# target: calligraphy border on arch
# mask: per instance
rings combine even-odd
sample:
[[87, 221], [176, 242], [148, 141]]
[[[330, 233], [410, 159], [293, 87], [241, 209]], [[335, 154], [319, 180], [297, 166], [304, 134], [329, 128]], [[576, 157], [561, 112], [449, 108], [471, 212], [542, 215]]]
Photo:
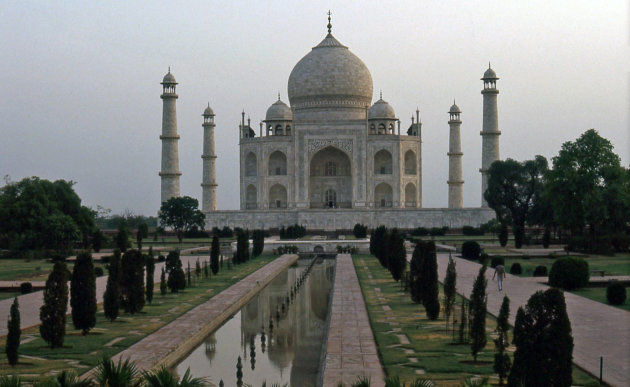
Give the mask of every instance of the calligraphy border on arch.
[[346, 152], [351, 156], [353, 152], [353, 141], [350, 139], [308, 139], [308, 151], [310, 155], [328, 146], [333, 146], [338, 148]]

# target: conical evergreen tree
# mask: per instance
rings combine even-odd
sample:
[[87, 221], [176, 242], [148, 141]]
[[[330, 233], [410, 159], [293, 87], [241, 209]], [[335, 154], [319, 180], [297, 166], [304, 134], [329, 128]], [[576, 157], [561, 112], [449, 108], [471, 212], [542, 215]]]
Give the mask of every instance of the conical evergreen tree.
[[77, 256], [72, 274], [70, 291], [71, 297], [70, 302], [72, 310], [72, 319], [74, 327], [81, 330], [83, 335], [87, 334], [91, 328], [95, 327], [96, 321], [97, 302], [96, 299], [96, 279], [92, 257], [89, 252], [83, 252]]
[[449, 253], [449, 261], [444, 282], [444, 293], [445, 297], [444, 302], [444, 309], [446, 317], [447, 330], [450, 317], [452, 313], [456, 298], [456, 282], [457, 276], [455, 263]]
[[211, 261], [210, 265], [211, 267], [212, 273], [216, 275], [218, 273], [219, 269], [219, 262], [220, 248], [219, 237], [216, 235], [214, 235], [212, 240], [210, 257]]
[[434, 242], [430, 241], [425, 244], [425, 257], [422, 261], [423, 266], [421, 267], [423, 282], [423, 293], [422, 298], [427, 316], [430, 320], [435, 320], [439, 317], [440, 306], [438, 297], [439, 297], [438, 277], [437, 272], [436, 249]]
[[67, 284], [68, 276], [68, 270], [66, 264], [58, 261], [54, 264], [53, 269], [46, 282], [46, 286], [43, 294], [44, 302], [40, 309], [40, 317], [41, 323], [39, 330], [43, 340], [47, 342], [51, 348], [57, 348], [62, 346], [64, 341], [68, 300], [68, 288]]
[[497, 320], [497, 327], [498, 337], [494, 340], [495, 344], [494, 366], [493, 367], [494, 371], [499, 375], [499, 385], [502, 386], [504, 379], [509, 371], [511, 364], [509, 356], [505, 352], [506, 348], [509, 343], [508, 338], [509, 324], [508, 320], [509, 316], [509, 297], [504, 296]]
[[413, 302], [418, 303], [422, 303], [422, 271], [421, 271], [423, 255], [424, 243], [423, 241], [418, 241], [415, 246], [410, 264], [410, 288], [411, 298]]
[[406, 251], [404, 245], [404, 241], [397, 228], [394, 228], [389, 236], [388, 251], [388, 267], [392, 276], [395, 281], [399, 281], [402, 277], [402, 275], [406, 268]]
[[151, 247], [149, 253], [146, 257], [146, 269], [145, 267], [146, 275], [145, 287], [146, 297], [146, 301], [151, 305], [153, 297], [154, 291], [154, 285], [155, 263]]
[[166, 295], [167, 291], [166, 276], [164, 267], [162, 267], [160, 279], [160, 292], [162, 296]]
[[10, 310], [10, 314], [7, 325], [8, 329], [5, 352], [9, 363], [12, 367], [17, 364], [19, 355], [18, 348], [19, 350], [21, 331], [20, 324], [20, 319], [19, 304], [16, 296]]
[[134, 314], [142, 310], [145, 302], [144, 295], [145, 291], [144, 284], [144, 260], [139, 250], [132, 249], [124, 253], [121, 262], [121, 285], [120, 289], [121, 299], [121, 305], [124, 309], [126, 313]]
[[471, 322], [470, 334], [471, 342], [471, 352], [476, 363], [478, 354], [485, 346], [487, 342], [487, 339], [485, 327], [487, 308], [487, 302], [486, 291], [487, 281], [485, 277], [486, 266], [482, 265], [474, 282], [470, 300]]
[[103, 297], [104, 299], [104, 314], [110, 321], [114, 321], [118, 317], [120, 304], [120, 261], [121, 257], [120, 250], [116, 249], [110, 261], [108, 268], [109, 274], [106, 286], [106, 290]]

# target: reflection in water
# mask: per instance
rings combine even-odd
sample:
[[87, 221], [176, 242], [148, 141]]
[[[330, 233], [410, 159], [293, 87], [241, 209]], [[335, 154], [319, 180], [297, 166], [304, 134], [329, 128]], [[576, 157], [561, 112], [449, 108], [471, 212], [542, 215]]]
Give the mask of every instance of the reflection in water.
[[334, 260], [323, 260], [319, 259], [299, 287], [295, 286], [311, 264], [312, 260], [300, 260], [297, 265], [288, 269], [277, 277], [233, 317], [208, 338], [175, 368], [181, 376], [189, 366], [194, 377], [208, 377], [213, 384], [217, 385], [222, 379], [227, 387], [237, 384], [236, 367], [238, 356], [242, 358], [243, 383], [258, 387], [265, 379], [268, 385], [275, 383], [288, 384], [295, 387], [315, 384], [320, 366], [320, 358], [331, 296], [330, 291], [334, 274]]

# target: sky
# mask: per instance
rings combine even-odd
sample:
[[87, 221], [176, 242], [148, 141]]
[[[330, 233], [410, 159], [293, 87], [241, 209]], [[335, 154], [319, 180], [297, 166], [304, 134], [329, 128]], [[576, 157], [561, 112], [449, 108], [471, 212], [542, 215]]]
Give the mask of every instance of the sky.
[[177, 81], [181, 194], [201, 199], [202, 113], [208, 102], [214, 108], [219, 210], [239, 208], [238, 125], [243, 108], [256, 128], [279, 93], [287, 104], [287, 80], [294, 65], [326, 36], [327, 10], [332, 12], [332, 34], [366, 64], [373, 78], [375, 102], [380, 94], [393, 106], [405, 129], [418, 107], [423, 125], [423, 207], [447, 207], [448, 166], [448, 110], [454, 98], [461, 109], [464, 192], [464, 206], [477, 208], [481, 201], [480, 187], [482, 102], [480, 78], [490, 62], [497, 75], [501, 159], [527, 160], [537, 155], [553, 158], [565, 141], [573, 141], [591, 127], [611, 141], [625, 166], [630, 165], [630, 11], [627, 1], [415, 1], [153, 1], [3, 1], [0, 7], [0, 82], [4, 91], [0, 97], [0, 177], [8, 175], [13, 182], [29, 176], [72, 181], [85, 206], [110, 208], [114, 215], [130, 209], [134, 214], [155, 215], [159, 209], [162, 105], [160, 83], [169, 66]]

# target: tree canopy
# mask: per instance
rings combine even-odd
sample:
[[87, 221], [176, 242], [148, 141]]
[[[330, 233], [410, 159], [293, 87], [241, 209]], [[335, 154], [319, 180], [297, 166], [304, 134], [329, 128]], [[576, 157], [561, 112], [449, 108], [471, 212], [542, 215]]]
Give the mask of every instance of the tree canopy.
[[182, 197], [173, 197], [162, 203], [159, 216], [160, 224], [164, 227], [171, 227], [176, 233], [181, 244], [184, 233], [196, 229], [203, 230], [204, 226], [205, 216], [198, 208], [198, 200], [187, 196]]
[[18, 182], [9, 182], [4, 186], [0, 188], [0, 248], [6, 248], [18, 250], [37, 249], [52, 249], [60, 251], [69, 251], [73, 246], [75, 242], [81, 241], [84, 247], [89, 246], [89, 239], [95, 229], [95, 212], [89, 208], [81, 205], [81, 200], [73, 189], [74, 181], [57, 180], [53, 182], [35, 177], [22, 179]]

